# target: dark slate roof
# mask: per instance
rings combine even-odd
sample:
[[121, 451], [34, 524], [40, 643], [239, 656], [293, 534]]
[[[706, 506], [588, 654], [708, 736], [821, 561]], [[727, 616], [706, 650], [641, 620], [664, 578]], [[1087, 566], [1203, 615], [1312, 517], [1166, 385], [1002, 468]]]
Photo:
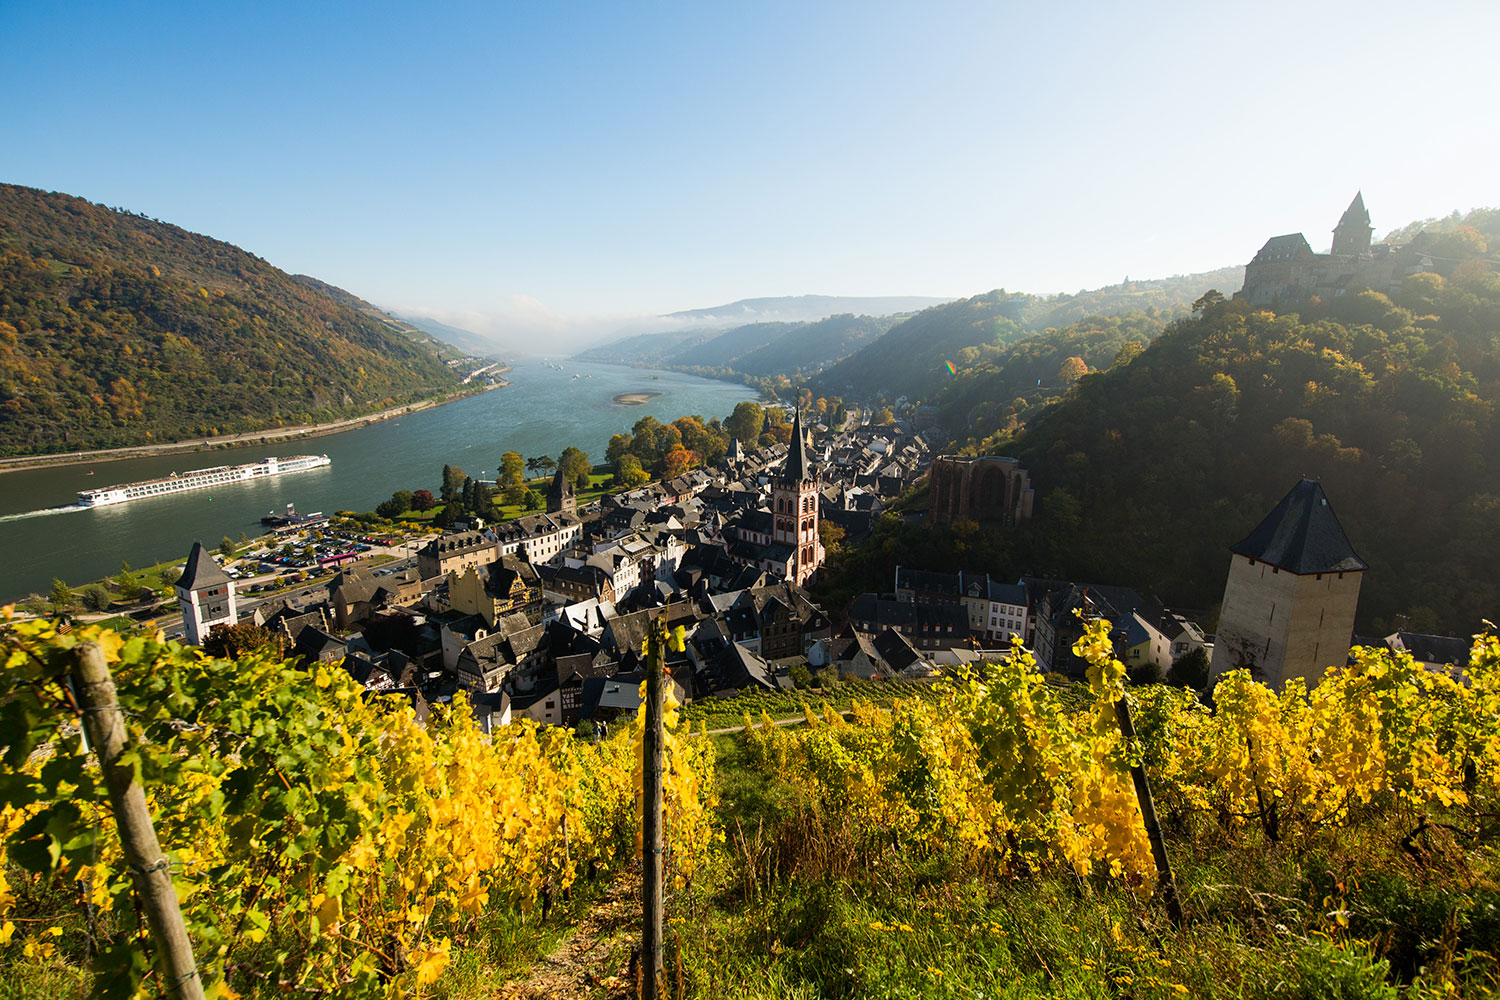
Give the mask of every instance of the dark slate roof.
[[1353, 550], [1319, 483], [1305, 478], [1293, 488], [1251, 534], [1231, 547], [1232, 552], [1302, 575], [1318, 573], [1367, 570], [1368, 566]]
[[1301, 259], [1313, 256], [1314, 252], [1301, 233], [1296, 233], [1272, 237], [1256, 255], [1251, 263], [1278, 260]]
[[195, 541], [183, 573], [175, 585], [188, 591], [229, 584], [230, 580], [199, 541]]
[[1370, 226], [1370, 217], [1362, 199], [1362, 191], [1359, 191], [1339, 220], [1338, 227], [1342, 228], [1347, 225], [1366, 227]]
[[816, 473], [808, 453], [806, 438], [800, 422], [800, 408], [794, 411], [792, 434], [789, 444], [788, 456], [781, 472], [782, 477], [791, 481], [808, 481], [816, 479]]

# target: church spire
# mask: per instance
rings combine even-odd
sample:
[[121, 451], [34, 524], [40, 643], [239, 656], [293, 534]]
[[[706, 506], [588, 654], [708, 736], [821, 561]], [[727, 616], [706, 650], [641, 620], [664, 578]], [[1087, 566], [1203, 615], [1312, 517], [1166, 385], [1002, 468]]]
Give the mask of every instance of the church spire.
[[783, 473], [784, 478], [793, 481], [814, 480], [815, 470], [808, 454], [807, 441], [800, 422], [800, 407], [794, 413], [794, 420], [788, 454]]

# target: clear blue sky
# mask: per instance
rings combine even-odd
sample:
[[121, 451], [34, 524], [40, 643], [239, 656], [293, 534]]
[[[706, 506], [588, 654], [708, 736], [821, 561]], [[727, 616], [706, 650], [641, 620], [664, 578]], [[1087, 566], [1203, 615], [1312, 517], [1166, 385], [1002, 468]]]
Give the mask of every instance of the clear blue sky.
[[1302, 229], [1318, 249], [1356, 189], [1363, 188], [1378, 235], [1414, 219], [1500, 202], [1500, 79], [1495, 72], [1500, 3], [1319, 3], [677, 3], [75, 3], [0, 0], [0, 180], [63, 191], [142, 212], [235, 243], [290, 271], [312, 274], [380, 304], [517, 336], [594, 334], [619, 318], [792, 293], [965, 296], [995, 288], [1058, 291], [1242, 263], [1271, 235]]

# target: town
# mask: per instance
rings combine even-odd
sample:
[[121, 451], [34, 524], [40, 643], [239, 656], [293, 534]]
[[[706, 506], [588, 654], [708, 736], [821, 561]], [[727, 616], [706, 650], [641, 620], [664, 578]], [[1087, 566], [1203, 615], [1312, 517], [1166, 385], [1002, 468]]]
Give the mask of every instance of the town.
[[[539, 511], [492, 523], [469, 513], [415, 550], [414, 557], [379, 568], [362, 557], [378, 539], [339, 532], [345, 541], [306, 560], [335, 570], [330, 580], [242, 612], [238, 583], [197, 543], [176, 586], [186, 643], [199, 645], [231, 626], [247, 627], [287, 655], [345, 667], [367, 690], [408, 696], [420, 716], [464, 690], [477, 724], [487, 732], [521, 718], [592, 733], [640, 707], [641, 641], [655, 618], [686, 631], [685, 649], [666, 665], [679, 702], [861, 681], [935, 679], [964, 665], [993, 661], [1020, 647], [1062, 682], [1082, 679], [1085, 663], [1071, 649], [1091, 621], [1108, 620], [1117, 655], [1137, 681], [1165, 680], [1200, 691], [1225, 670], [1248, 666], [1268, 682], [1318, 678], [1331, 654], [1340, 659], [1354, 641], [1410, 651], [1436, 669], [1464, 662], [1464, 640], [1398, 633], [1381, 640], [1357, 640], [1352, 631], [1364, 562], [1355, 554], [1318, 483], [1304, 480], [1232, 552], [1218, 647], [1197, 622], [1203, 611], [1169, 607], [1128, 587], [1027, 577], [1001, 582], [981, 567], [955, 566], [945, 573], [898, 567], [888, 590], [861, 594], [845, 607], [824, 609], [805, 588], [826, 562], [825, 539], [856, 545], [869, 536], [873, 520], [929, 480], [927, 508], [902, 515], [941, 523], [964, 519], [1011, 527], [1030, 519], [1034, 492], [1028, 474], [1010, 457], [932, 456], [930, 441], [907, 420], [806, 426], [799, 411], [792, 416], [790, 441], [746, 449], [733, 439], [722, 462], [580, 504], [575, 483], [559, 466]], [[272, 519], [285, 532], [327, 523], [323, 516]]]

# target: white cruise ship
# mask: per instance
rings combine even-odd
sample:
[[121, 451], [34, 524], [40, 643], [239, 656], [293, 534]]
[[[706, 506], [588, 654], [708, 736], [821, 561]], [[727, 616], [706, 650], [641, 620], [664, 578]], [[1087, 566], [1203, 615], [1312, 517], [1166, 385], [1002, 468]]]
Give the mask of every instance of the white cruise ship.
[[271, 457], [255, 463], [216, 467], [179, 473], [174, 472], [162, 478], [118, 485], [78, 492], [78, 507], [94, 507], [122, 503], [139, 499], [177, 493], [214, 486], [257, 480], [273, 476], [328, 466], [332, 463], [327, 455], [313, 456]]

